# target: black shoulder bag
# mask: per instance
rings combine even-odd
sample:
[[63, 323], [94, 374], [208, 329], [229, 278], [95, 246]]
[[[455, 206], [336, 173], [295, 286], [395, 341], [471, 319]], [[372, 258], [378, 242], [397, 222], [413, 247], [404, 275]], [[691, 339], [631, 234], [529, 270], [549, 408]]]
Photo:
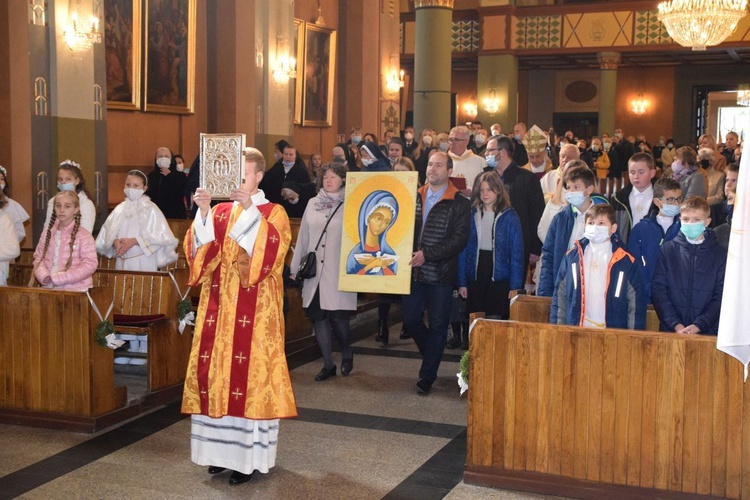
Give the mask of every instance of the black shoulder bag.
[[317, 273], [317, 261], [316, 252], [327, 230], [328, 225], [340, 207], [344, 203], [339, 203], [328, 219], [324, 227], [320, 237], [315, 247], [315, 251], [311, 251], [301, 260], [296, 277], [296, 283], [301, 284], [303, 280], [315, 277]]

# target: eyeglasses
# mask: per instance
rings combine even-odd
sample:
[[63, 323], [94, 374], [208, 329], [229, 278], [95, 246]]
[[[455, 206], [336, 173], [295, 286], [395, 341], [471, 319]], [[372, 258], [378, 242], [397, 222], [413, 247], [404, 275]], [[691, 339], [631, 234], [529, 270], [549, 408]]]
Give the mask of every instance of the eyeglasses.
[[671, 197], [669, 198], [658, 198], [661, 200], [669, 204], [678, 204], [682, 203], [683, 199], [682, 197], [677, 198]]
[[485, 154], [493, 152], [500, 151], [500, 149], [498, 148], [486, 148], [485, 150]]

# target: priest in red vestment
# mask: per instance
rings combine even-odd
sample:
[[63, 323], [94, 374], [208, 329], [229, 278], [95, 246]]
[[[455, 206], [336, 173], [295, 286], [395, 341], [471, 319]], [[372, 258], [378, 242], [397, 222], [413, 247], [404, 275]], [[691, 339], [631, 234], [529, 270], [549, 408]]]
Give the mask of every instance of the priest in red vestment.
[[268, 202], [258, 185], [264, 174], [265, 161], [258, 149], [246, 148], [245, 153], [245, 180], [242, 188], [231, 193], [232, 203], [222, 203], [210, 209], [211, 194], [203, 189], [197, 189], [194, 200], [199, 209], [192, 225], [185, 238], [185, 252], [190, 268], [189, 285], [202, 285], [193, 342], [184, 389], [182, 411], [191, 415], [191, 453], [193, 462], [209, 467], [209, 473], [215, 474], [228, 469], [233, 470], [229, 483], [239, 484], [249, 481], [254, 470], [266, 473], [274, 466], [280, 418], [297, 417], [297, 411], [285, 356], [282, 270], [291, 239], [290, 225], [285, 210], [279, 205]]

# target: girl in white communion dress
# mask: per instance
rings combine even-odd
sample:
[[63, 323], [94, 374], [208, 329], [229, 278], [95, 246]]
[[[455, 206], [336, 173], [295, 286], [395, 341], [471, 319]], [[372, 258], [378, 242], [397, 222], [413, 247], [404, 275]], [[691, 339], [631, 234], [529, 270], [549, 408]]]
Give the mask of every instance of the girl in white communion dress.
[[155, 204], [144, 194], [147, 187], [147, 176], [139, 170], [133, 170], [128, 173], [125, 184], [126, 199], [113, 210], [100, 230], [96, 242], [97, 252], [110, 258], [117, 258], [116, 269], [134, 271], [154, 271], [176, 261], [178, 257], [175, 249], [179, 243], [170, 229], [165, 217]]

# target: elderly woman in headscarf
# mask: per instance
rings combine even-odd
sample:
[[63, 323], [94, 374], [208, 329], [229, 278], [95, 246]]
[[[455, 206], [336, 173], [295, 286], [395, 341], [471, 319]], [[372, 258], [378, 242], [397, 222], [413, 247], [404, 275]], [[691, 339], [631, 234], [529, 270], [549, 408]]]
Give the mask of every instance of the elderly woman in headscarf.
[[360, 241], [350, 252], [347, 261], [347, 274], [372, 275], [395, 275], [397, 271], [397, 263], [398, 257], [387, 241], [387, 233], [396, 221], [398, 214], [398, 203], [390, 192], [379, 190], [368, 195], [360, 208], [358, 223]]
[[373, 142], [368, 141], [361, 145], [359, 149], [360, 158], [363, 166], [362, 171], [365, 172], [382, 172], [393, 171], [390, 162], [377, 145]]

